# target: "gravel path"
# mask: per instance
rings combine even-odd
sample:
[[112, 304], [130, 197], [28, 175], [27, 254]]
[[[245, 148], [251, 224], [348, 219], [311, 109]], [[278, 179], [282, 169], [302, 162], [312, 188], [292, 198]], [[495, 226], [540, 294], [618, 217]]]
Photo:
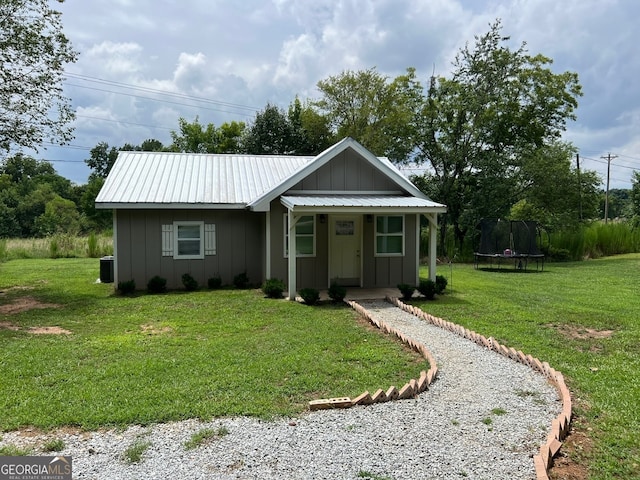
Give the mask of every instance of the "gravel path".
[[[303, 413], [300, 417], [266, 422], [248, 418], [222, 418], [209, 422], [187, 421], [162, 424], [147, 428], [134, 426], [122, 431], [56, 434], [65, 444], [64, 455], [72, 455], [74, 479], [348, 479], [535, 479], [532, 457], [546, 438], [552, 420], [561, 410], [557, 392], [544, 378], [530, 369], [437, 327], [427, 324], [387, 302], [359, 302], [373, 314], [428, 347], [438, 362], [438, 377], [429, 390], [412, 399], [347, 409]], [[140, 463], [130, 465], [121, 460], [123, 452], [136, 441], [151, 442]], [[183, 444], [204, 427], [224, 434], [193, 450], [186, 450]], [[0, 445], [43, 444], [45, 439], [12, 432], [3, 434]]]

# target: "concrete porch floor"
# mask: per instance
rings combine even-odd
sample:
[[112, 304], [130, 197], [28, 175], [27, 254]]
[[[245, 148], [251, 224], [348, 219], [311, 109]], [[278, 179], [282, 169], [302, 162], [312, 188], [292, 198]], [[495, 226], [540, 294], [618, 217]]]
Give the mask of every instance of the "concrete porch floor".
[[[386, 296], [393, 297], [400, 297], [401, 295], [397, 288], [369, 288], [347, 287], [346, 300], [383, 300]], [[325, 290], [320, 291], [320, 299], [325, 300], [329, 299], [326, 289]]]

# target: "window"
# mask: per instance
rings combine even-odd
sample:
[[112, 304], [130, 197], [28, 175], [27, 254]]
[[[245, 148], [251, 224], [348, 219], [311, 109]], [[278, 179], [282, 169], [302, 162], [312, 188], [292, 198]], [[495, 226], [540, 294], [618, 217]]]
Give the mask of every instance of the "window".
[[375, 251], [376, 256], [400, 256], [404, 255], [404, 216], [376, 216]]
[[203, 224], [200, 222], [189, 222], [179, 223], [174, 223], [176, 229], [174, 257], [177, 258], [203, 258], [203, 244], [202, 240], [203, 236], [202, 231]]
[[205, 255], [216, 255], [216, 233], [215, 224], [204, 224], [204, 222], [195, 222], [175, 222], [172, 224], [162, 225], [162, 256], [170, 256], [176, 259], [203, 259]]
[[[296, 238], [296, 257], [311, 256], [315, 256], [315, 215], [309, 215], [307, 216], [301, 216], [295, 226]], [[284, 256], [288, 258], [289, 227], [288, 222], [288, 215], [284, 214]]]

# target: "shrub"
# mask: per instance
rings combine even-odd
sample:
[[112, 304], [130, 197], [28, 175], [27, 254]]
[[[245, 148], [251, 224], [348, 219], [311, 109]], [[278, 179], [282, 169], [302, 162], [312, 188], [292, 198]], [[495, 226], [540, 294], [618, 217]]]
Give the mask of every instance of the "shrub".
[[222, 280], [220, 276], [216, 276], [208, 279], [207, 284], [209, 289], [217, 289], [221, 288], [222, 284]]
[[50, 241], [49, 246], [49, 254], [50, 258], [54, 259], [59, 258], [60, 254], [60, 248], [57, 237], [53, 237]]
[[437, 275], [435, 280], [436, 294], [441, 294], [445, 291], [448, 284], [448, 280], [445, 276], [441, 275]]
[[346, 287], [339, 285], [334, 279], [331, 284], [328, 290], [328, 295], [331, 299], [333, 301], [337, 303], [343, 301], [346, 295]]
[[300, 298], [301, 297], [306, 305], [314, 305], [318, 303], [320, 298], [319, 291], [313, 288], [304, 288], [299, 291]]
[[153, 294], [162, 293], [166, 292], [166, 286], [167, 280], [159, 276], [154, 276], [148, 281], [147, 288], [148, 292]]
[[182, 275], [182, 282], [184, 286], [187, 291], [194, 291], [198, 289], [198, 283], [193, 276], [192, 276], [188, 273], [186, 273]]
[[282, 298], [282, 295], [285, 288], [285, 284], [282, 280], [274, 278], [265, 280], [262, 286], [262, 290], [268, 298]]
[[403, 300], [410, 300], [415, 290], [415, 287], [408, 284], [398, 284], [397, 287], [400, 290], [402, 297]]
[[248, 288], [249, 284], [249, 279], [246, 272], [242, 272], [234, 277], [233, 282], [234, 286], [239, 289], [244, 289]]
[[417, 289], [427, 300], [433, 300], [435, 296], [436, 292], [436, 286], [435, 282], [429, 279], [422, 279]]
[[98, 238], [94, 232], [91, 232], [87, 240], [88, 248], [87, 253], [90, 258], [95, 258], [100, 256], [99, 251]]
[[124, 281], [118, 282], [118, 290], [122, 295], [126, 295], [134, 293], [136, 289], [136, 285], [134, 280], [130, 280], [128, 281]]

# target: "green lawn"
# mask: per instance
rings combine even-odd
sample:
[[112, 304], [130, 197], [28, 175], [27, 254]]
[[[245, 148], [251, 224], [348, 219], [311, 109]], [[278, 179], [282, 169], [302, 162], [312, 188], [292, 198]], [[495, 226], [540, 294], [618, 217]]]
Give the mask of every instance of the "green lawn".
[[[294, 415], [305, 409], [310, 399], [337, 396], [352, 396], [392, 385], [401, 385], [429, 367], [424, 360], [392, 338], [384, 336], [361, 321], [349, 307], [328, 305], [310, 307], [293, 302], [266, 299], [256, 290], [217, 290], [123, 297], [112, 295], [113, 286], [94, 283], [99, 274], [99, 261], [95, 259], [13, 260], [0, 265], [0, 354], [0, 431], [31, 425], [45, 429], [72, 424], [88, 429], [183, 419], [233, 415], [251, 415], [269, 418], [278, 415]], [[29, 327], [57, 326], [73, 333], [69, 335], [33, 335]], [[15, 306], [21, 303], [31, 309], [16, 313]]]
[[594, 440], [593, 450], [574, 451], [577, 461], [588, 465], [591, 479], [640, 478], [640, 254], [631, 254], [573, 263], [546, 264], [543, 272], [517, 272], [504, 265], [500, 271], [475, 270], [471, 265], [440, 266], [438, 273], [448, 277], [451, 290], [434, 302], [414, 302], [430, 313], [460, 324], [486, 336], [492, 336], [503, 343], [537, 357], [563, 372], [574, 398], [574, 406], [579, 420], [576, 426]]

